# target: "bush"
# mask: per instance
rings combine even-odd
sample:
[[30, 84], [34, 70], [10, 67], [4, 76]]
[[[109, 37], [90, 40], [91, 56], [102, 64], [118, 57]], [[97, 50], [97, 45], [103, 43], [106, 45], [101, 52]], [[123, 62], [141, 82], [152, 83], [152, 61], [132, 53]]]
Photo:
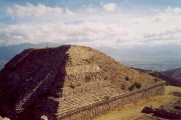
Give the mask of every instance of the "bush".
[[135, 82], [135, 87], [138, 89], [142, 88], [141, 87], [141, 83]]
[[91, 79], [91, 75], [85, 75], [85, 79], [88, 83]]
[[76, 86], [81, 86], [81, 83], [77, 83], [79, 84], [76, 84]]
[[129, 81], [131, 79], [127, 76], [126, 75], [125, 80]]
[[69, 86], [70, 88], [74, 89], [75, 87], [76, 86], [71, 83]]
[[111, 96], [104, 96], [103, 99], [108, 100], [110, 97]]
[[176, 96], [181, 97], [181, 92], [178, 91], [174, 92], [168, 93], [174, 96]]
[[122, 90], [126, 90], [126, 87], [123, 83], [121, 87]]
[[155, 77], [159, 77], [160, 76], [158, 72], [154, 71], [154, 75]]
[[141, 83], [135, 82], [135, 83], [131, 85], [128, 89], [129, 91], [133, 91], [135, 88], [140, 89], [141, 87]]
[[166, 87], [167, 86], [171, 84], [169, 82], [165, 82]]
[[155, 78], [154, 81], [158, 81], [158, 78]]
[[133, 91], [135, 89], [135, 85], [134, 84], [132, 85], [128, 88], [129, 91]]

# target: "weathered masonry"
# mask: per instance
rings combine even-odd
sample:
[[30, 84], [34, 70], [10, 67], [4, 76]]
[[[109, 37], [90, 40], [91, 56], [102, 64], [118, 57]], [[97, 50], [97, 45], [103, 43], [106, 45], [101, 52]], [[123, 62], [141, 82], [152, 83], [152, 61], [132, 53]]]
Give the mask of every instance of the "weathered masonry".
[[108, 111], [128, 103], [137, 101], [141, 99], [157, 95], [162, 95], [164, 92], [164, 82], [146, 74], [127, 67], [121, 64], [110, 57], [94, 49], [82, 46], [65, 45], [60, 47], [52, 48], [28, 49], [17, 55], [5, 65], [5, 66], [0, 72], [0, 116], [9, 118], [12, 120], [39, 120], [43, 114], [50, 120], [75, 120], [80, 119], [84, 120], [91, 119]]
[[163, 95], [165, 91], [165, 83], [163, 82], [161, 82], [154, 85], [151, 85], [143, 88], [136, 91], [129, 92], [111, 97], [112, 98], [108, 98], [102, 101], [92, 103], [88, 105], [82, 106], [78, 108], [74, 108], [71, 110], [67, 111], [63, 111], [52, 116], [49, 116], [49, 119], [56, 120], [86, 120], [94, 118], [116, 108], [124, 105], [130, 103], [138, 101], [142, 99], [152, 97], [152, 96]]

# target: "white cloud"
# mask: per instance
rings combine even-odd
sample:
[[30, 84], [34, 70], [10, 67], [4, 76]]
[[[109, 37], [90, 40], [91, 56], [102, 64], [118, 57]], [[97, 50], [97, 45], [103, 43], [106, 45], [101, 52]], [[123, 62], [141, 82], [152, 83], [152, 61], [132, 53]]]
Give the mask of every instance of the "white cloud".
[[116, 11], [117, 7], [118, 8], [117, 4], [113, 3], [110, 3], [102, 5], [104, 10], [108, 12], [112, 12]]
[[181, 37], [181, 26], [180, 28], [178, 27], [176, 28], [164, 29], [163, 31], [159, 31], [151, 32], [144, 33], [143, 38], [144, 36], [144, 42], [147, 43], [152, 43], [156, 42], [158, 45], [158, 43], [160, 44], [164, 44], [162, 43], [166, 44], [173, 43], [179, 43], [180, 45], [181, 41], [180, 39]]
[[162, 22], [169, 22], [171, 20], [172, 22], [174, 17], [175, 18], [181, 17], [181, 8], [176, 8], [168, 7], [162, 11], [158, 11], [158, 15], [157, 13], [152, 19], [155, 21]]
[[[109, 46], [114, 47], [127, 46], [144, 45], [148, 44], [153, 45], [164, 44], [168, 44], [172, 42], [174, 44], [181, 44], [181, 8], [173, 8], [169, 7], [165, 9], [154, 9], [150, 10], [146, 9], [148, 14], [144, 14], [139, 11], [129, 12], [124, 12], [120, 13], [118, 9], [118, 5], [113, 3], [103, 4], [101, 8], [89, 5], [83, 9], [72, 12], [68, 7], [64, 9], [59, 7], [48, 7], [44, 5], [40, 4], [36, 6], [28, 3], [25, 6], [15, 5], [10, 8], [10, 6], [7, 10], [8, 15], [20, 23], [11, 25], [7, 24], [3, 25], [0, 24], [0, 45], [5, 44], [17, 44], [27, 42], [37, 43], [44, 42], [57, 42], [78, 44], [92, 46]], [[24, 19], [22, 22], [19, 18]]]
[[1, 26], [0, 35], [1, 36], [0, 40], [4, 41], [4, 44], [14, 44], [18, 43], [29, 42], [30, 41], [34, 43], [47, 42], [56, 42], [73, 43], [77, 44], [79, 43], [83, 44], [82, 43], [86, 44], [86, 42], [91, 43], [91, 45], [95, 45], [95, 46], [101, 43], [103, 43], [107, 45], [117, 45], [113, 42], [116, 41], [120, 41], [121, 43], [128, 42], [129, 42], [130, 37], [129, 30], [126, 30], [119, 27], [114, 24], [93, 23], [87, 22], [83, 22], [85, 23], [75, 24], [54, 23], [34, 25], [13, 25]]
[[176, 15], [180, 14], [181, 16], [181, 8], [176, 8], [168, 7], [165, 11], [165, 13], [169, 14]]
[[28, 3], [24, 6], [19, 5], [15, 5], [12, 7], [8, 7], [7, 9], [7, 13], [10, 17], [14, 18], [17, 17], [21, 18], [28, 17], [40, 17], [47, 14], [51, 14], [58, 15], [62, 13], [62, 9], [57, 7], [54, 8], [48, 7], [42, 4], [39, 4], [36, 6], [29, 3]]
[[74, 12], [73, 14], [73, 12], [68, 9], [70, 8], [66, 8], [65, 10], [65, 14], [69, 16], [76, 16]]
[[91, 5], [89, 5], [86, 9], [86, 11], [92, 13], [96, 12], [96, 8]]

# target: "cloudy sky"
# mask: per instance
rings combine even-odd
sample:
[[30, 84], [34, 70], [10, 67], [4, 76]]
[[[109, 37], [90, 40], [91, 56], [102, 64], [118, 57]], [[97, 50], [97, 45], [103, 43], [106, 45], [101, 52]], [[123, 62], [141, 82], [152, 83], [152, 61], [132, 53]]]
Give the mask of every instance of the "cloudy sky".
[[4, 45], [8, 45], [24, 43], [31, 43], [52, 42], [64, 44], [74, 44], [92, 46], [99, 46], [112, 47], [116, 48], [125, 46], [129, 47], [136, 46], [143, 46], [176, 45], [181, 44], [181, 0], [0, 0], [0, 46]]

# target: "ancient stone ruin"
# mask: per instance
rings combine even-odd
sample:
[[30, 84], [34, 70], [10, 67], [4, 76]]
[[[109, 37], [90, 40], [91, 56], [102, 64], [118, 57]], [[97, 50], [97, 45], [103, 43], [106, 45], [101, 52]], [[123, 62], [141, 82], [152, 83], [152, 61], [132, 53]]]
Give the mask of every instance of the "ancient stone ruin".
[[123, 65], [106, 55], [89, 47], [65, 45], [60, 47], [52, 48], [28, 49], [25, 50], [10, 60], [0, 72], [0, 115], [3, 117], [7, 117], [13, 120], [38, 120], [42, 119], [55, 120], [79, 120], [77, 119], [86, 120], [91, 119], [108, 111], [125, 104], [140, 100], [141, 99], [157, 95], [160, 95], [164, 93], [164, 83], [160, 80], [155, 80], [155, 78], [144, 73], [134, 70]]
[[175, 120], [180, 120], [181, 118], [181, 99], [175, 102], [160, 106], [159, 108], [146, 107], [141, 111], [144, 113], [150, 114], [151, 113], [155, 116], [159, 118], [163, 118]]

